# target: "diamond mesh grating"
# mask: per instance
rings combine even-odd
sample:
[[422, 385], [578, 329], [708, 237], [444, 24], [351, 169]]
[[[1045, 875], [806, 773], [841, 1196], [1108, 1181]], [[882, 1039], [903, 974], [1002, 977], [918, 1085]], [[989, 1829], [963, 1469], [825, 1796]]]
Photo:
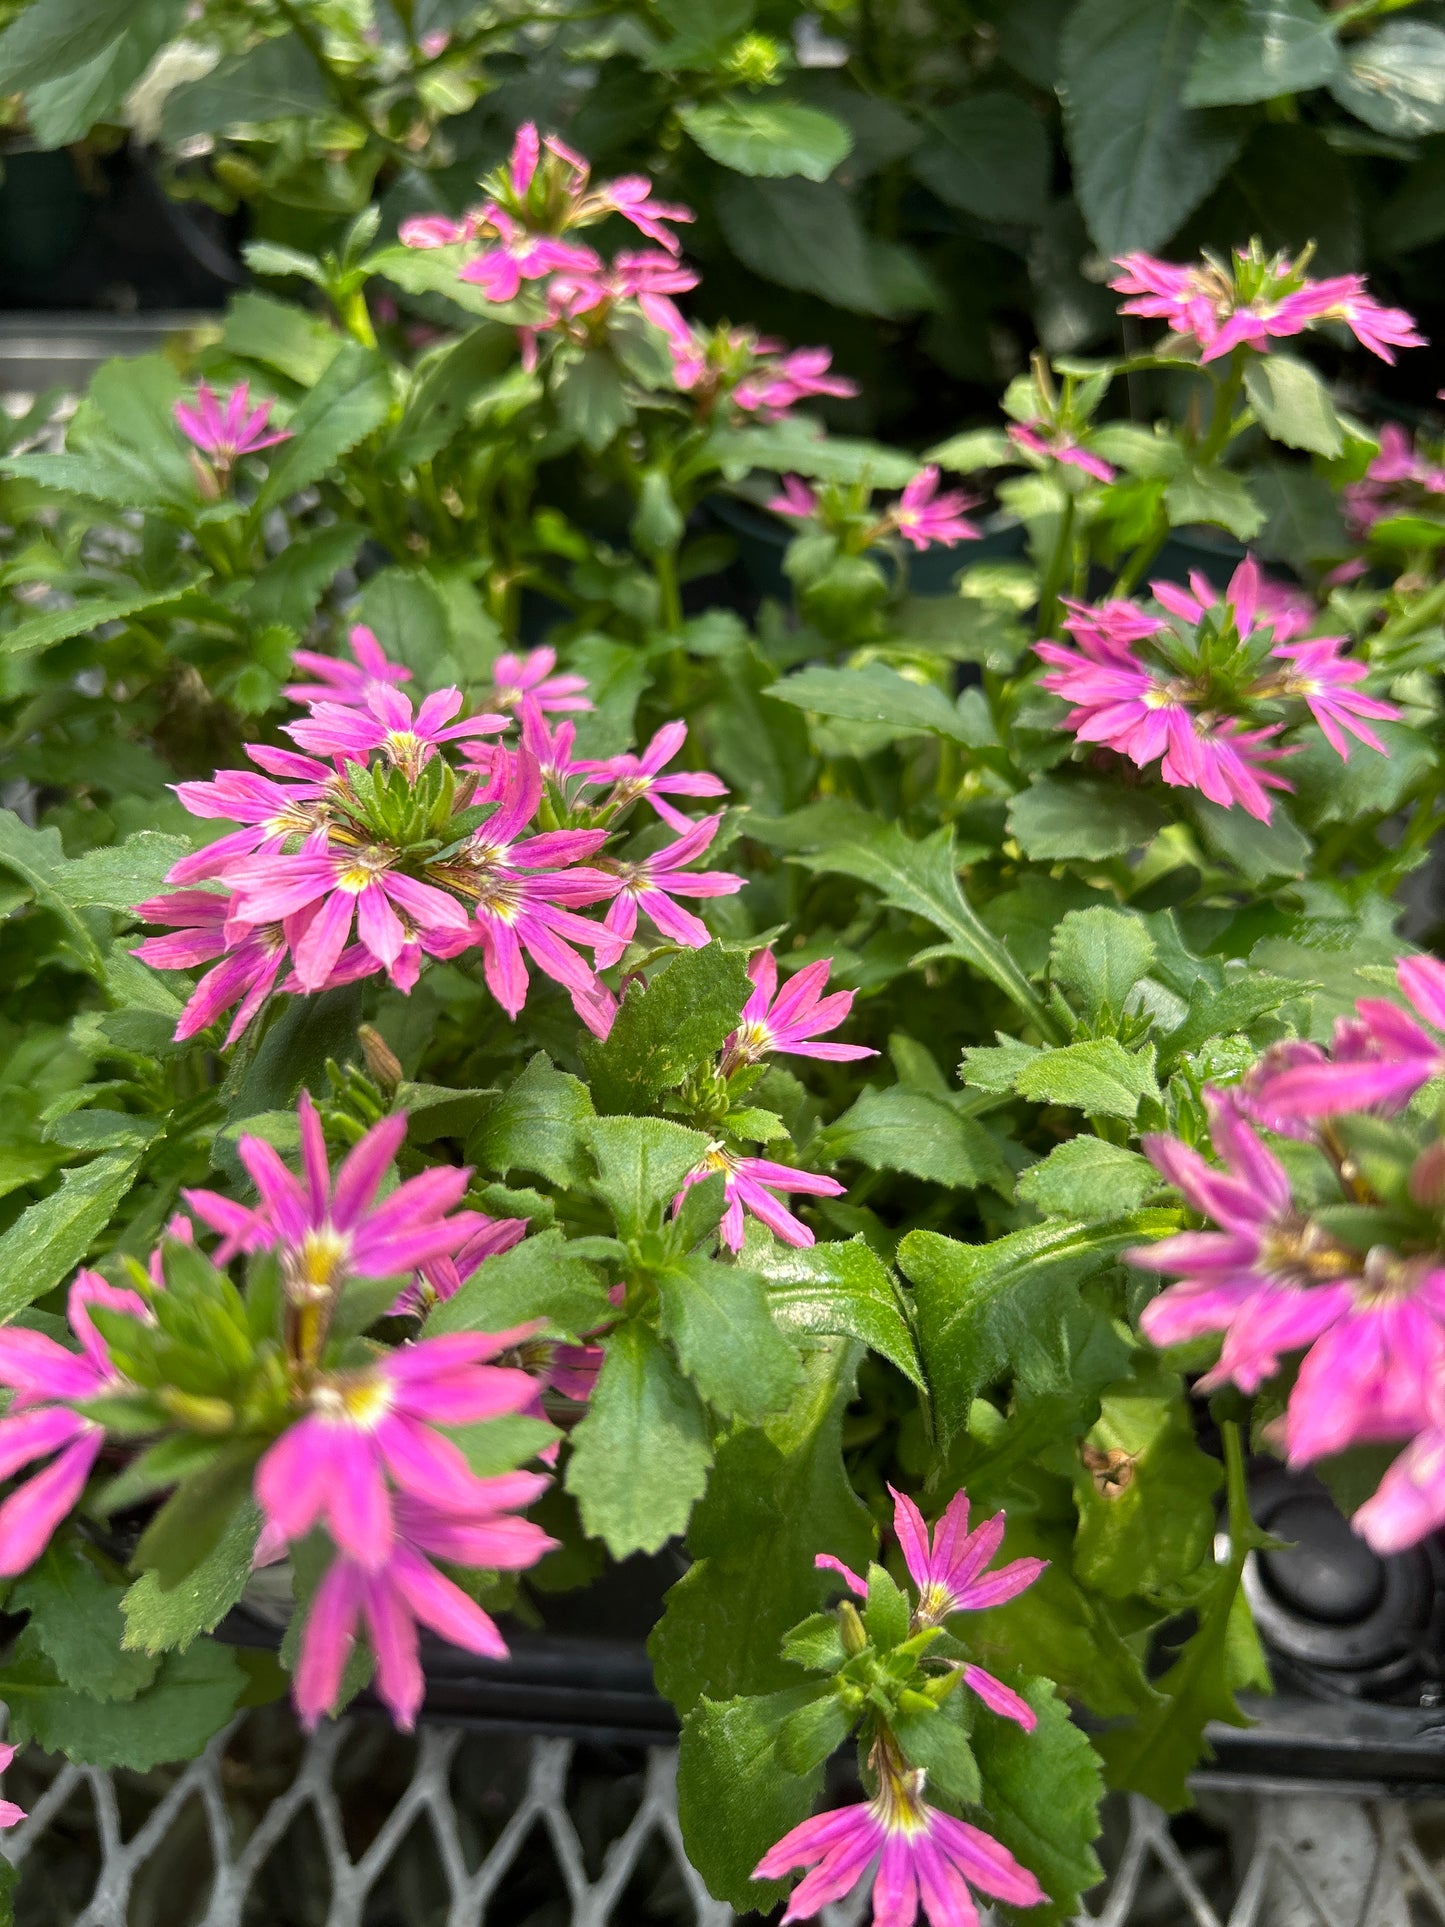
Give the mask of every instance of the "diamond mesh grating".
[[[79, 1767], [30, 1751], [7, 1774], [6, 1792], [30, 1807], [30, 1819], [3, 1839], [3, 1852], [20, 1867], [17, 1927], [492, 1927], [729, 1927], [735, 1916], [711, 1899], [684, 1855], [676, 1814], [674, 1749], [609, 1748], [432, 1726], [410, 1743], [371, 1718], [348, 1718], [304, 1742], [276, 1708], [245, 1715], [186, 1766], [140, 1775]], [[1173, 1823], [1143, 1799], [1120, 1802], [1110, 1811], [1103, 1855], [1112, 1872], [1080, 1919], [1092, 1927], [1445, 1927], [1445, 1803], [1358, 1800], [1296, 1792], [1205, 1793], [1200, 1811]], [[865, 1899], [827, 1913], [824, 1927], [860, 1927], [869, 1917]]]

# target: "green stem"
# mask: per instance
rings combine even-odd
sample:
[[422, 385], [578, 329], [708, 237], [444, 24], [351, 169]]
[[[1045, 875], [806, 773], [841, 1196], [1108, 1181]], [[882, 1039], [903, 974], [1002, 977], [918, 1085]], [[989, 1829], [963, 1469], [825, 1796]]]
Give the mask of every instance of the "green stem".
[[1209, 426], [1198, 452], [1198, 460], [1201, 465], [1216, 461], [1231, 438], [1234, 424], [1234, 410], [1244, 384], [1244, 349], [1237, 348], [1232, 351], [1227, 376], [1217, 385]]
[[1036, 634], [1042, 637], [1052, 636], [1057, 625], [1060, 592], [1071, 570], [1075, 515], [1075, 499], [1071, 492], [1065, 496], [1059, 527], [1041, 590]]

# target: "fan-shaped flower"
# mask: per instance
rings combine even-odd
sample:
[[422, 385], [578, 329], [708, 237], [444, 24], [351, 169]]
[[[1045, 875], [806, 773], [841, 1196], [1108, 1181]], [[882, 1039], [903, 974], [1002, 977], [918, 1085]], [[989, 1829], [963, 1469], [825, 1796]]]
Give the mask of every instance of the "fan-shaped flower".
[[724, 1174], [725, 1207], [720, 1228], [722, 1240], [733, 1251], [741, 1250], [744, 1234], [744, 1214], [748, 1211], [784, 1242], [800, 1249], [815, 1244], [814, 1234], [773, 1194], [778, 1191], [815, 1196], [842, 1196], [846, 1188], [835, 1180], [764, 1159], [731, 1152], [717, 1142], [711, 1146], [697, 1168], [687, 1176], [672, 1205], [676, 1214], [688, 1189], [719, 1172]]
[[740, 1015], [738, 1027], [725, 1042], [720, 1067], [724, 1076], [775, 1051], [831, 1061], [855, 1061], [878, 1054], [870, 1047], [817, 1041], [821, 1033], [836, 1029], [850, 1014], [855, 993], [841, 990], [822, 997], [832, 965], [830, 960], [818, 960], [797, 971], [779, 991], [777, 963], [771, 950], [758, 951], [751, 959], [747, 970], [754, 987]]

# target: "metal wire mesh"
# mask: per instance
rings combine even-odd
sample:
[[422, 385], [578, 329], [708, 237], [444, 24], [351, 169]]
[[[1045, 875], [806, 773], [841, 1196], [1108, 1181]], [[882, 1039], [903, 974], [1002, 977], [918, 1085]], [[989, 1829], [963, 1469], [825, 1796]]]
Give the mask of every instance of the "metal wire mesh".
[[[20, 1867], [18, 1927], [495, 1927], [649, 1927], [659, 1922], [726, 1927], [735, 1917], [711, 1898], [685, 1857], [676, 1816], [674, 1751], [667, 1746], [623, 1748], [432, 1727], [406, 1742], [373, 1718], [348, 1718], [304, 1742], [278, 1709], [263, 1709], [239, 1719], [190, 1764], [144, 1775], [104, 1772], [28, 1753], [7, 1774], [6, 1793], [30, 1806], [30, 1819], [3, 1839], [3, 1852]], [[1366, 1801], [1297, 1792], [1206, 1794], [1201, 1810], [1173, 1823], [1143, 1799], [1111, 1809], [1103, 1848], [1111, 1873], [1080, 1919], [1101, 1927], [1445, 1927], [1445, 1802]], [[868, 1910], [862, 1897], [825, 1915], [826, 1927], [859, 1927]]]

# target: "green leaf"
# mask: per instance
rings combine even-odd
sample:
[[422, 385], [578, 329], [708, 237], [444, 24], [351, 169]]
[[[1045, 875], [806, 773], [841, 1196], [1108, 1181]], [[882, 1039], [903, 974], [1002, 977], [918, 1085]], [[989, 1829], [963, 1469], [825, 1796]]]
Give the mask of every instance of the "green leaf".
[[1166, 816], [1152, 796], [1092, 777], [1056, 774], [1036, 778], [1028, 789], [1015, 794], [1008, 807], [1008, 829], [1026, 856], [1041, 862], [1069, 859], [1094, 860], [1125, 854], [1150, 842], [1163, 826]]
[[50, 80], [33, 84], [26, 93], [30, 129], [41, 146], [52, 150], [82, 140], [97, 124], [114, 116], [166, 40], [175, 33], [183, 16], [183, 0], [136, 0], [117, 35], [89, 60]]
[[905, 678], [883, 664], [873, 663], [861, 669], [806, 668], [772, 685], [764, 694], [819, 715], [890, 726], [899, 733], [926, 732], [963, 743], [970, 740], [955, 706], [933, 683], [921, 683]]
[[71, 73], [106, 50], [125, 29], [132, 16], [134, 0], [36, 0], [9, 23], [0, 38], [0, 90], [7, 94], [25, 92], [31, 87]]
[[918, 463], [915, 457], [882, 444], [823, 433], [818, 422], [804, 415], [793, 415], [767, 425], [715, 429], [709, 437], [706, 450], [730, 479], [741, 479], [755, 468], [780, 474], [795, 473], [808, 479], [847, 482], [865, 481], [875, 488], [903, 488], [917, 473]]
[[1344, 53], [1344, 69], [1330, 85], [1335, 99], [1376, 131], [1391, 136], [1410, 138], [1445, 131], [1445, 30], [1423, 21], [1390, 20], [1366, 36], [1348, 41]]
[[599, 1167], [596, 1188], [609, 1205], [621, 1237], [632, 1238], [660, 1225], [664, 1212], [690, 1172], [697, 1168], [707, 1151], [708, 1139], [702, 1134], [662, 1118], [594, 1118], [584, 1129], [584, 1138]]
[[250, 513], [254, 521], [321, 478], [342, 457], [385, 421], [391, 406], [391, 385], [385, 363], [377, 352], [349, 342], [339, 351], [290, 421], [291, 438], [274, 451], [269, 472], [260, 487]]
[[179, 860], [192, 852], [190, 843], [175, 836], [144, 830], [136, 832], [121, 843], [94, 849], [66, 863], [54, 879], [56, 892], [76, 908], [98, 907], [128, 914], [136, 903], [163, 891], [168, 870]]
[[577, 1078], [555, 1069], [545, 1053], [538, 1052], [513, 1084], [492, 1105], [468, 1141], [467, 1156], [478, 1167], [504, 1176], [516, 1169], [535, 1173], [557, 1186], [570, 1187], [587, 1182], [592, 1169], [581, 1131], [594, 1114], [590, 1092]]
[[935, 111], [929, 122], [935, 137], [912, 153], [912, 171], [946, 203], [988, 221], [1031, 226], [1043, 220], [1048, 199], [1051, 152], [1045, 124], [1022, 96], [997, 89], [966, 94], [958, 104]]
[[1092, 1017], [1105, 1007], [1117, 1014], [1122, 1011], [1130, 992], [1149, 971], [1155, 959], [1155, 945], [1139, 916], [1103, 907], [1068, 912], [1057, 926], [1050, 947], [1050, 980], [1076, 995], [1084, 1011]]
[[684, 1531], [695, 1503], [705, 1490], [713, 1452], [706, 1417], [698, 1397], [646, 1325], [632, 1319], [616, 1327], [606, 1341], [606, 1355], [585, 1416], [573, 1433], [565, 1484], [578, 1503], [586, 1533], [602, 1539], [615, 1558], [622, 1559], [636, 1551], [655, 1552], [670, 1538]]
[[1172, 525], [1212, 524], [1223, 528], [1243, 542], [1249, 542], [1265, 524], [1265, 513], [1242, 478], [1229, 471], [1214, 467], [1203, 469], [1190, 465], [1168, 484], [1163, 498]]
[[313, 118], [331, 106], [326, 74], [299, 37], [289, 32], [264, 40], [247, 51], [225, 60], [204, 77], [177, 86], [167, 95], [162, 112], [162, 135], [169, 144], [200, 134], [215, 136], [234, 126], [293, 118]]
[[969, 1807], [978, 1804], [982, 1778], [967, 1734], [952, 1712], [952, 1700], [930, 1713], [908, 1712], [893, 1721], [893, 1729], [910, 1764], [925, 1771], [928, 1785], [952, 1800]]
[[1326, 387], [1311, 366], [1289, 354], [1281, 353], [1253, 359], [1245, 372], [1245, 385], [1255, 414], [1271, 438], [1288, 446], [1330, 457], [1338, 456], [1344, 448], [1344, 431]]
[[847, 1738], [856, 1718], [846, 1710], [834, 1692], [824, 1691], [821, 1696], [791, 1713], [779, 1729], [777, 1753], [781, 1765], [790, 1773], [807, 1775], [822, 1767]]
[[0, 810], [0, 867], [17, 873], [37, 899], [55, 910], [67, 927], [73, 949], [93, 975], [102, 975], [102, 956], [93, 934], [58, 886], [66, 861], [59, 833], [52, 827], [32, 829], [10, 810]]
[[308, 390], [316, 385], [344, 345], [344, 338], [319, 316], [303, 308], [254, 291], [245, 291], [235, 297], [227, 312], [223, 342], [229, 352], [279, 372]]
[[813, 1701], [817, 1688], [809, 1684], [760, 1696], [700, 1700], [684, 1719], [678, 1761], [678, 1813], [690, 1859], [716, 1898], [738, 1912], [769, 1911], [783, 1895], [787, 1882], [753, 1883], [750, 1872], [765, 1852], [810, 1813], [822, 1786], [822, 1766], [802, 1777], [788, 1772], [777, 1758], [776, 1741], [785, 1720]]
[[1079, 203], [1094, 242], [1105, 255], [1158, 248], [1215, 186], [1242, 148], [1246, 126], [1233, 118], [1186, 107], [1181, 96], [1199, 45], [1202, 22], [1192, 0], [1081, 0], [1066, 19], [1061, 45], [1065, 129]]
[[694, 1254], [658, 1274], [662, 1332], [675, 1349], [682, 1367], [711, 1405], [723, 1415], [755, 1422], [784, 1408], [801, 1372], [796, 1353], [773, 1321], [768, 1294], [761, 1279], [750, 1271]]
[[865, 1088], [850, 1109], [820, 1132], [808, 1147], [810, 1157], [825, 1164], [852, 1158], [876, 1170], [899, 1171], [955, 1189], [972, 1189], [986, 1183], [1007, 1183], [1009, 1171], [999, 1146], [980, 1122], [960, 1114], [945, 1100], [894, 1085], [885, 1089]]
[[1251, 970], [1247, 975], [1216, 989], [1202, 979], [1191, 987], [1188, 1015], [1160, 1043], [1161, 1063], [1167, 1067], [1208, 1043], [1212, 1038], [1250, 1029], [1258, 1020], [1301, 994], [1300, 982]]
[[245, 1683], [245, 1675], [230, 1650], [209, 1640], [164, 1658], [152, 1685], [130, 1700], [106, 1703], [62, 1685], [27, 1630], [20, 1638], [0, 1674], [0, 1695], [9, 1710], [10, 1738], [21, 1744], [33, 1741], [46, 1750], [101, 1769], [123, 1768], [143, 1772], [165, 1762], [193, 1758], [228, 1720]]
[[1146, 1233], [1147, 1215], [1102, 1229], [1054, 1222], [1021, 1230], [988, 1244], [967, 1245], [922, 1229], [909, 1232], [898, 1248], [898, 1266], [914, 1284], [918, 1336], [944, 1448], [968, 1427], [973, 1399], [1006, 1373], [1042, 1388], [1057, 1384], [1061, 1355], [1056, 1342], [1067, 1308], [1078, 1303], [1078, 1286]]
[[1103, 1873], [1091, 1844], [1100, 1831], [1099, 1807], [1104, 1791], [1098, 1758], [1089, 1739], [1071, 1720], [1069, 1711], [1048, 1679], [1028, 1679], [1017, 1684], [1037, 1716], [1037, 1727], [1029, 1734], [1008, 1719], [980, 1717], [972, 1738], [983, 1787], [984, 1827], [1037, 1876], [1053, 1903], [1049, 1910], [1030, 1913], [1043, 1924], [1073, 1918], [1080, 1895], [1097, 1885]]
[[46, 649], [60, 642], [91, 633], [102, 625], [137, 614], [171, 606], [190, 592], [187, 588], [140, 591], [129, 595], [101, 596], [80, 600], [68, 608], [30, 617], [0, 633], [0, 655], [16, 656]]
[[1153, 1044], [1140, 1051], [1129, 1051], [1113, 1037], [1104, 1037], [1040, 1052], [1019, 1072], [1014, 1085], [1021, 1095], [1039, 1102], [1063, 1104], [1082, 1111], [1133, 1120], [1143, 1099], [1159, 1100], [1160, 1094], [1155, 1073], [1155, 1052]]
[[948, 951], [997, 985], [1048, 1034], [1053, 1024], [1005, 946], [988, 930], [959, 889], [952, 831], [945, 826], [919, 842], [909, 838], [897, 825], [879, 820], [864, 839], [848, 837], [821, 851], [793, 859], [814, 872], [849, 875], [880, 890], [886, 903], [930, 922], [948, 938]]
[[154, 1573], [159, 1587], [169, 1592], [186, 1583], [226, 1536], [234, 1511], [249, 1504], [254, 1467], [267, 1442], [263, 1439], [240, 1439], [224, 1447], [209, 1464], [186, 1479], [147, 1525], [131, 1561], [134, 1570]]
[[719, 182], [714, 200], [725, 238], [740, 261], [764, 279], [793, 290], [815, 294], [851, 313], [870, 315], [893, 313], [896, 306], [877, 273], [868, 235], [849, 192], [835, 179], [815, 182], [797, 176], [781, 179], [751, 179], [735, 175]]
[[211, 1632], [239, 1600], [249, 1581], [261, 1519], [258, 1508], [249, 1500], [234, 1507], [217, 1543], [181, 1584], [168, 1591], [163, 1589], [155, 1572], [144, 1572], [125, 1594], [121, 1602], [125, 1620], [124, 1647], [152, 1655], [171, 1649], [186, 1650], [199, 1636]]
[[0, 1321], [7, 1321], [63, 1282], [83, 1260], [133, 1184], [140, 1162], [135, 1150], [106, 1151], [86, 1165], [66, 1170], [56, 1191], [28, 1207], [0, 1237]]
[[607, 1039], [583, 1044], [583, 1057], [591, 1082], [594, 1103], [602, 1113], [637, 1113], [650, 1109], [658, 1096], [675, 1086], [717, 1051], [734, 1028], [751, 989], [744, 956], [713, 943], [704, 948], [679, 952], [644, 986], [633, 983], [625, 993]]
[[848, 1480], [842, 1460], [842, 1421], [854, 1387], [856, 1347], [844, 1340], [820, 1340], [804, 1353], [801, 1379], [786, 1412], [755, 1427], [738, 1427], [721, 1440], [707, 1494], [694, 1513], [687, 1540], [692, 1566], [667, 1594], [666, 1609], [649, 1642], [659, 1687], [684, 1712], [704, 1693], [722, 1697], [783, 1687], [798, 1677], [780, 1653], [783, 1636], [820, 1607], [828, 1587], [813, 1563], [818, 1551], [831, 1551], [855, 1568], [866, 1564], [876, 1541], [871, 1521]]
[[1211, 16], [1183, 91], [1184, 106], [1198, 108], [1258, 102], [1318, 87], [1332, 80], [1341, 69], [1341, 55], [1333, 24], [1313, 0], [1236, 0]]
[[1129, 1475], [1100, 1492], [1090, 1472], [1080, 1463], [1073, 1474], [1080, 1523], [1073, 1554], [1073, 1571], [1087, 1589], [1122, 1600], [1134, 1594], [1169, 1597], [1211, 1559], [1217, 1516], [1215, 1500], [1223, 1475], [1220, 1463], [1200, 1449], [1177, 1376], [1147, 1367], [1139, 1376], [1109, 1389], [1102, 1396], [1100, 1418], [1087, 1437], [1097, 1451], [1126, 1453]]
[[1237, 870], [1246, 881], [1253, 883], [1304, 875], [1313, 850], [1310, 840], [1293, 822], [1280, 802], [1273, 802], [1271, 820], [1264, 824], [1240, 807], [1225, 808], [1202, 797], [1190, 798], [1190, 809], [1207, 849]]
[[150, 1656], [121, 1650], [123, 1588], [109, 1582], [72, 1539], [57, 1538], [17, 1584], [8, 1603], [9, 1610], [31, 1613], [29, 1632], [63, 1685], [100, 1701], [130, 1700], [151, 1684], [157, 1668]]
[[622, 370], [608, 351], [594, 347], [569, 360], [554, 380], [554, 395], [560, 424], [594, 453], [602, 452], [634, 418], [634, 410], [626, 391]]
[[905, 1641], [908, 1635], [910, 1612], [910, 1601], [880, 1564], [870, 1563], [867, 1573], [867, 1600], [862, 1612], [862, 1617], [871, 1642], [879, 1652], [888, 1652]]
[[331, 587], [338, 573], [352, 565], [366, 533], [358, 523], [338, 522], [295, 534], [281, 553], [263, 566], [236, 598], [257, 624], [277, 624], [299, 633], [309, 628], [324, 593]]
[[800, 1250], [772, 1239], [749, 1236], [742, 1260], [766, 1281], [773, 1317], [782, 1329], [798, 1336], [827, 1333], [854, 1337], [894, 1364], [921, 1392], [925, 1388], [911, 1332], [900, 1307], [899, 1296], [889, 1271], [861, 1237], [838, 1243], [820, 1243]]
[[437, 1304], [426, 1321], [426, 1335], [462, 1331], [501, 1331], [540, 1317], [569, 1334], [580, 1334], [607, 1320], [612, 1310], [594, 1266], [571, 1254], [560, 1230], [551, 1227], [527, 1237], [507, 1251], [486, 1259], [451, 1298]]
[[743, 175], [769, 177], [800, 175], [822, 183], [847, 156], [853, 143], [849, 129], [831, 115], [798, 103], [762, 96], [751, 97], [734, 93], [706, 102], [678, 108], [678, 118], [689, 135], [712, 160]]
[[408, 396], [400, 419], [386, 443], [382, 457], [393, 473], [400, 473], [430, 460], [467, 426], [469, 405], [485, 383], [495, 380], [513, 365], [515, 335], [499, 323], [483, 322], [450, 346], [426, 360]]
[[1048, 1216], [1073, 1218], [1087, 1222], [1105, 1222], [1130, 1214], [1161, 1182], [1149, 1161], [1138, 1153], [1083, 1134], [1055, 1147], [1046, 1157], [1020, 1174], [1016, 1184], [1017, 1195]]

